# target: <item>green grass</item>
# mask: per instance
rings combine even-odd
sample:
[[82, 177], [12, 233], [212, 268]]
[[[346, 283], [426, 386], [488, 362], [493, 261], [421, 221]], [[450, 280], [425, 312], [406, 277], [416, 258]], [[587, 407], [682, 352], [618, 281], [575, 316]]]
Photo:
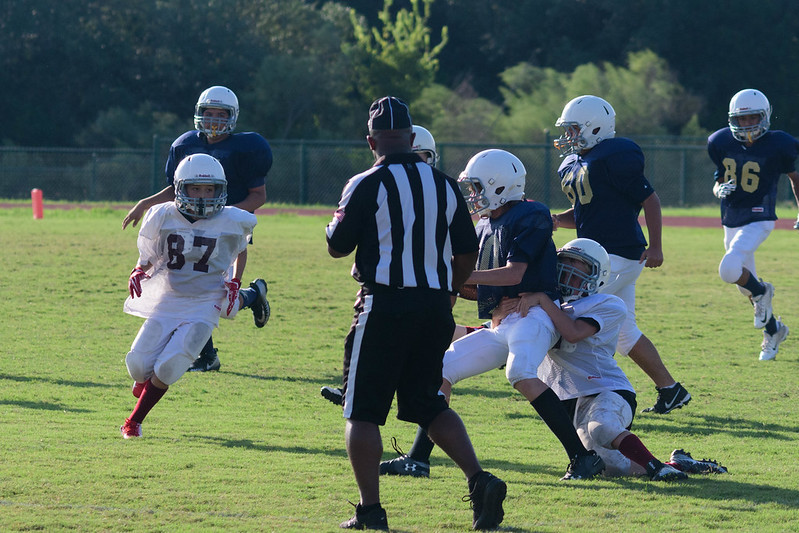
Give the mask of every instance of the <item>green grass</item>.
[[[219, 373], [187, 374], [176, 383], [146, 419], [143, 439], [124, 441], [117, 428], [135, 405], [123, 359], [142, 321], [122, 313], [128, 274], [136, 260], [136, 231], [120, 230], [124, 212], [104, 207], [92, 210], [46, 211], [44, 219], [33, 221], [29, 206], [0, 210], [0, 248], [6, 253], [0, 279], [0, 531], [337, 531], [338, 522], [351, 516], [358, 493], [344, 449], [342, 413], [318, 395], [319, 386], [340, 383], [343, 340], [349, 325], [356, 285], [349, 275], [351, 261], [328, 258], [323, 233], [328, 217], [260, 216], [245, 278], [267, 278], [273, 313], [267, 328], [256, 330], [247, 312], [234, 321], [224, 321], [214, 335], [223, 366]], [[757, 362], [761, 333], [752, 327], [751, 307], [737, 291], [718, 280], [717, 267], [723, 248], [720, 229], [665, 228], [665, 265], [645, 272], [639, 280], [638, 314], [641, 327], [656, 344], [673, 375], [688, 387], [694, 398], [689, 406], [666, 416], [638, 415], [633, 429], [661, 460], [677, 447], [722, 461], [731, 474], [665, 484], [630, 478], [563, 484], [566, 455], [532, 409], [496, 370], [457, 385], [452, 404], [463, 417], [484, 467], [509, 482], [503, 531], [794, 531], [799, 529], [799, 480], [796, 453], [799, 436], [799, 360], [796, 340], [789, 336], [774, 363]], [[432, 458], [432, 479], [383, 478], [381, 497], [396, 531], [467, 531], [471, 522], [468, 506], [459, 499], [467, 491], [460, 472], [438, 449]], [[757, 254], [759, 273], [776, 285], [775, 310], [798, 335], [799, 283], [795, 274], [799, 253], [796, 232], [775, 230]], [[393, 435], [407, 451], [416, 429], [391, 417], [383, 431], [387, 459], [394, 455], [388, 442]], [[652, 384], [628, 359], [620, 359], [645, 407], [656, 398]], [[454, 310], [459, 323], [477, 324], [474, 304], [460, 301]], [[573, 231], [561, 230], [554, 234], [559, 245], [573, 237]]]

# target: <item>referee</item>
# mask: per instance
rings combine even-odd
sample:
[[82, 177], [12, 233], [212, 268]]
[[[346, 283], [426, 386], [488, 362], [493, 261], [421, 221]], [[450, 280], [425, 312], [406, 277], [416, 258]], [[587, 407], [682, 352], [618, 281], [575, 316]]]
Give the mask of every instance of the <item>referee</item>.
[[456, 181], [425, 163], [412, 150], [414, 136], [408, 106], [398, 98], [387, 96], [374, 101], [369, 110], [367, 143], [377, 159], [373, 167], [351, 178], [345, 186], [336, 212], [326, 231], [328, 250], [332, 257], [344, 257], [357, 249], [352, 273], [361, 286], [355, 305], [355, 317], [345, 342], [343, 387], [346, 447], [361, 497], [354, 517], [339, 526], [354, 529], [388, 529], [387, 518], [379, 498], [379, 465], [383, 450], [379, 426], [384, 425], [396, 391], [399, 419], [425, 427], [430, 438], [454, 460], [467, 476], [474, 515], [474, 529], [494, 529], [502, 520], [506, 483], [482, 470], [461, 419], [438, 392], [442, 382], [442, 361], [455, 327], [451, 311], [454, 295], [474, 269], [478, 247], [474, 227]]

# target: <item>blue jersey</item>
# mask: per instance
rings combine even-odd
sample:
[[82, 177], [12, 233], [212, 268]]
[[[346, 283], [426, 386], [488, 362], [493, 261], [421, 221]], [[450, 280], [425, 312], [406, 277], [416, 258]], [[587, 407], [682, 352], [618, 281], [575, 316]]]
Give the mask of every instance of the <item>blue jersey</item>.
[[601, 142], [583, 155], [573, 154], [566, 157], [558, 169], [562, 189], [573, 205], [577, 237], [593, 239], [602, 245], [608, 253], [638, 261], [648, 244], [638, 221], [642, 202], [655, 192], [644, 174], [644, 156], [639, 146], [629, 139], [621, 138], [611, 138]]
[[799, 142], [792, 136], [782, 131], [768, 131], [750, 146], [735, 139], [728, 127], [715, 131], [708, 139], [708, 154], [717, 167], [713, 177], [725, 181], [734, 180], [737, 185], [736, 189], [726, 198], [721, 200], [721, 218], [723, 226], [738, 227], [757, 221], [777, 219], [775, 208], [778, 182], [781, 174], [795, 172], [795, 163], [799, 149]]
[[527, 263], [527, 268], [519, 285], [502, 287], [496, 286], [478, 285], [477, 290], [479, 318], [484, 319], [491, 319], [491, 313], [503, 297], [515, 297], [524, 292], [545, 292], [554, 300], [558, 299], [557, 288], [557, 253], [552, 237], [553, 226], [550, 211], [544, 204], [532, 201], [523, 201], [513, 206], [497, 219], [481, 218], [475, 227], [480, 245], [476, 270], [485, 270], [503, 267], [509, 262]]
[[249, 189], [256, 188], [264, 185], [266, 176], [272, 165], [273, 159], [271, 148], [267, 141], [261, 135], [251, 132], [230, 134], [226, 139], [213, 144], [207, 142], [204, 134], [193, 130], [185, 133], [176, 139], [171, 146], [165, 170], [168, 184], [172, 186], [176, 167], [185, 156], [197, 153], [205, 153], [219, 160], [224, 169], [227, 181], [227, 205], [234, 205], [244, 200], [249, 193]]

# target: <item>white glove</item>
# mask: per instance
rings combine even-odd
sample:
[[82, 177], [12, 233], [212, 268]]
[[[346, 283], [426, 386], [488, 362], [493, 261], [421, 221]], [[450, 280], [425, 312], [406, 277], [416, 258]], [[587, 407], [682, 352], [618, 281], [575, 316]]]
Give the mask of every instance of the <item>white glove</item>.
[[797, 216], [797, 220], [794, 225], [793, 228], [799, 230], [799, 216]]
[[732, 192], [736, 190], [737, 186], [734, 180], [730, 180], [723, 183], [716, 182], [713, 188], [713, 192], [716, 197], [720, 199], [727, 198]]

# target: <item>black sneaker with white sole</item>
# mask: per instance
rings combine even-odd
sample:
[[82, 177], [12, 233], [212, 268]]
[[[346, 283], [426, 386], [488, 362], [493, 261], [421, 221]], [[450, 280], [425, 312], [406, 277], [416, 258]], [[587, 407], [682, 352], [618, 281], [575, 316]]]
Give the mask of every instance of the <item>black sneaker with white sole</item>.
[[341, 406], [343, 403], [343, 392], [341, 388], [339, 388], [328, 386], [323, 386], [320, 391], [321, 396], [332, 403]]
[[430, 477], [430, 467], [429, 463], [424, 462], [413, 459], [409, 455], [405, 454], [390, 460], [381, 462], [379, 471], [380, 475], [393, 475], [417, 477]]
[[680, 408], [688, 404], [691, 399], [690, 393], [678, 382], [673, 386], [666, 388], [656, 388], [658, 395], [657, 400], [654, 406], [643, 409], [641, 413], [653, 412], [657, 414], [667, 414], [673, 410]]
[[197, 372], [218, 371], [221, 366], [218, 356], [218, 351], [215, 347], [212, 354], [201, 354], [194, 362], [188, 370], [191, 372]]
[[257, 292], [257, 296], [255, 302], [250, 306], [253, 313], [253, 317], [256, 327], [263, 328], [269, 320], [271, 312], [270, 306], [267, 297], [268, 286], [265, 280], [259, 278], [250, 283], [249, 287]]
[[655, 471], [651, 476], [651, 481], [674, 481], [688, 478], [688, 475], [674, 466], [669, 464], [662, 464], [662, 466]]
[[693, 458], [690, 453], [682, 449], [677, 449], [672, 452], [669, 463], [684, 472], [696, 474], [718, 474], [727, 473], [727, 469], [716, 461], [711, 459], [705, 459], [697, 460]]

